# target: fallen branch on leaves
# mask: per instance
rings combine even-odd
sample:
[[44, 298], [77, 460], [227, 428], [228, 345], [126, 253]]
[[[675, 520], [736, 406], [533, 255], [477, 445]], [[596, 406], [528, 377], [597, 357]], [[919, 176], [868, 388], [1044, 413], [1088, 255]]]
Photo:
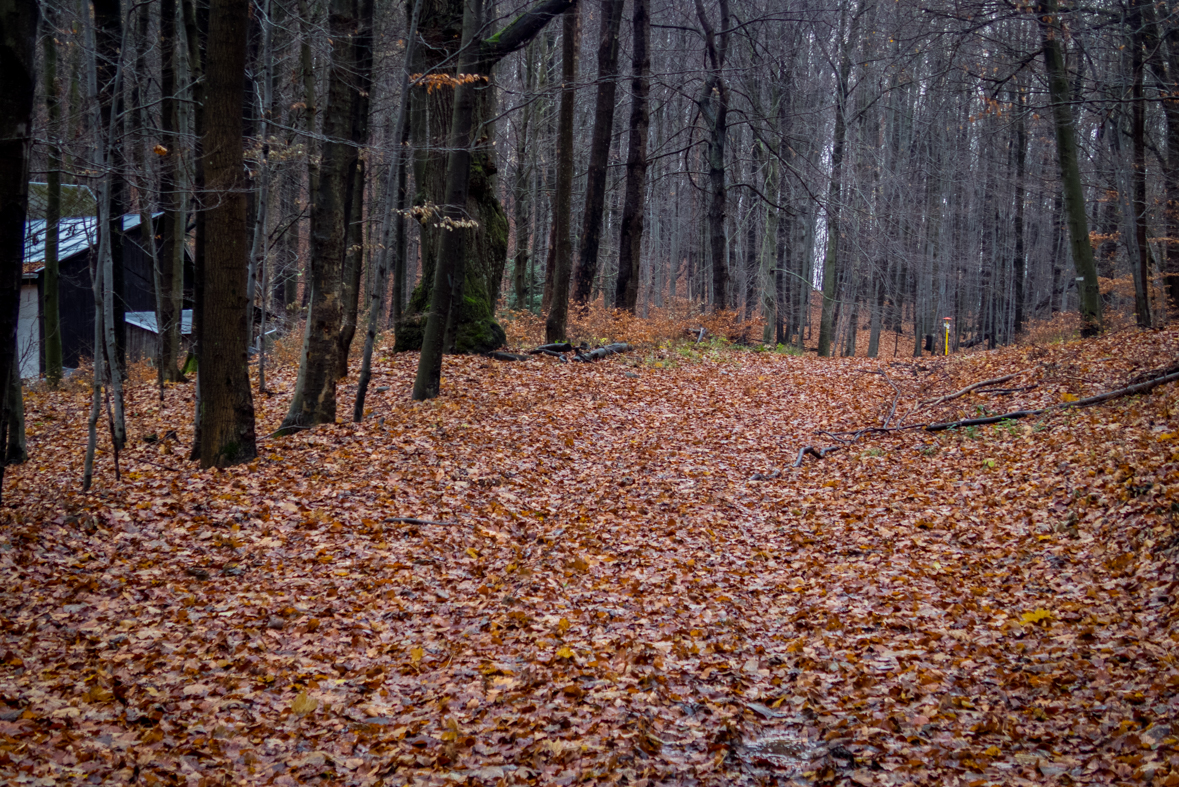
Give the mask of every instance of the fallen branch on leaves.
[[809, 454], [819, 459], [823, 459], [827, 455], [837, 451], [842, 450], [843, 446], [833, 446], [817, 449], [813, 446], [808, 445], [800, 449], [798, 456], [793, 465], [796, 468], [802, 465], [804, 456]]
[[1008, 381], [1025, 373], [1031, 369], [1025, 369], [1025, 370], [1007, 375], [978, 382], [970, 385], [956, 392], [937, 398], [925, 400], [920, 403], [923, 405], [933, 406], [962, 396], [977, 389], [990, 385], [996, 385]]
[[387, 523], [396, 523], [416, 525], [453, 526], [462, 526], [464, 523], [449, 521], [435, 521], [409, 517], [388, 517], [383, 520]]
[[[817, 449], [813, 446], [808, 445], [800, 449], [797, 459], [792, 466], [796, 468], [802, 465], [803, 459], [807, 454], [814, 456], [820, 460], [831, 453], [841, 450], [845, 446], [839, 445]], [[767, 474], [757, 473], [751, 475], [750, 480], [768, 480], [778, 478], [783, 472], [779, 470], [775, 470]]]
[[1014, 420], [1046, 414], [1055, 410], [1072, 409], [1093, 406], [1120, 397], [1145, 393], [1161, 385], [1179, 380], [1179, 371], [1119, 389], [1072, 402], [1066, 402], [1035, 410], [1021, 410], [994, 416], [949, 422], [928, 424], [924, 425], [925, 431], [934, 432], [960, 427], [991, 424], [1007, 420]]

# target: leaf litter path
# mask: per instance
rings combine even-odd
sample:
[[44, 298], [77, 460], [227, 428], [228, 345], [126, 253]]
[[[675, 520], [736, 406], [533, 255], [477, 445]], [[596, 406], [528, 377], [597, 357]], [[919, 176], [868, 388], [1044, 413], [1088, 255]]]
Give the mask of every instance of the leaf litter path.
[[[895, 396], [880, 370], [902, 391], [901, 406], [1026, 368], [1016, 393], [971, 394], [910, 417], [910, 423], [1035, 407], [1109, 390], [1179, 357], [1179, 335], [1174, 331], [1120, 334], [1095, 341], [920, 361], [815, 360], [726, 351], [689, 363], [634, 355], [592, 365], [447, 359], [442, 399], [418, 405], [405, 400], [417, 356], [382, 359], [370, 418], [259, 444], [262, 456], [250, 466], [202, 473], [183, 460], [192, 386], [172, 387], [163, 411], [147, 384], [132, 387], [124, 482], [101, 455], [96, 494], [79, 494], [86, 392], [28, 394], [30, 464], [9, 471], [0, 545], [0, 780], [5, 783], [370, 784], [1179, 784], [1175, 523], [1179, 485], [1179, 393], [1172, 384], [1147, 395], [1025, 422], [932, 435], [917, 431], [870, 436], [824, 459], [789, 468], [801, 445], [826, 443], [813, 432], [880, 425]], [[275, 376], [276, 397], [258, 399], [260, 429], [278, 426], [294, 376]]]

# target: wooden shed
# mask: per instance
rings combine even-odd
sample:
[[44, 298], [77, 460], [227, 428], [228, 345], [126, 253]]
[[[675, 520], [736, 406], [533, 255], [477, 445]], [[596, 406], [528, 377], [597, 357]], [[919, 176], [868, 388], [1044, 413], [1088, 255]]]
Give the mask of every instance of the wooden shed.
[[[81, 358], [93, 358], [94, 309], [91, 270], [97, 251], [97, 220], [94, 216], [63, 218], [59, 224], [59, 303], [62, 337], [63, 363], [66, 368], [76, 368]], [[23, 378], [35, 378], [44, 371], [43, 345], [44, 329], [41, 307], [44, 284], [45, 219], [32, 219], [27, 222], [18, 347]], [[126, 214], [123, 218], [124, 244], [124, 283], [116, 305], [125, 313], [152, 311], [156, 308], [152, 257], [143, 237], [140, 214]], [[193, 265], [186, 248], [184, 268], [184, 307], [192, 308]], [[152, 216], [157, 255], [161, 247], [162, 212]]]

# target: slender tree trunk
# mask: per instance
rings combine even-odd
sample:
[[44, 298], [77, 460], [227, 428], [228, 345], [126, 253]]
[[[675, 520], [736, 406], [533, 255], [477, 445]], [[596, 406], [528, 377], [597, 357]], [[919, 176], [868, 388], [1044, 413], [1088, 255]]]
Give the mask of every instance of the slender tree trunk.
[[1024, 332], [1026, 318], [1025, 314], [1026, 300], [1025, 288], [1026, 276], [1026, 256], [1024, 244], [1026, 192], [1026, 168], [1027, 136], [1025, 116], [1026, 94], [1021, 85], [1018, 89], [1018, 102], [1015, 114], [1015, 162], [1016, 166], [1014, 186], [1015, 190], [1013, 275], [1014, 281], [1014, 333], [1018, 336]]
[[552, 296], [546, 322], [546, 342], [556, 342], [566, 339], [571, 261], [572, 254], [571, 243], [574, 103], [580, 18], [579, 8], [575, 5], [565, 12], [563, 27], [562, 62], [562, 89], [558, 123], [558, 137], [556, 203], [553, 220], [553, 247], [549, 254], [554, 255]]
[[161, 88], [161, 142], [160, 207], [163, 212], [163, 233], [158, 270], [159, 283], [157, 324], [159, 332], [159, 348], [157, 363], [163, 382], [178, 382], [184, 380], [183, 372], [179, 369], [185, 229], [184, 193], [180, 175], [181, 157], [178, 112], [182, 110], [177, 100], [176, 57], [176, 0], [162, 0], [160, 8]]
[[1062, 38], [1056, 0], [1039, 0], [1037, 13], [1040, 25], [1057, 146], [1057, 153], [1064, 198], [1064, 207], [1072, 255], [1079, 282], [1082, 336], [1096, 336], [1102, 329], [1103, 317], [1097, 279], [1097, 272], [1089, 236], [1083, 188], [1080, 175], [1078, 151], [1070, 103], [1071, 93], [1063, 52]]
[[726, 193], [725, 150], [727, 136], [728, 88], [723, 75], [726, 60], [730, 20], [728, 0], [718, 0], [720, 12], [720, 33], [714, 31], [701, 0], [696, 0], [697, 19], [703, 28], [710, 68], [697, 103], [709, 132], [707, 151], [709, 182], [707, 217], [712, 270], [712, 305], [714, 310], [722, 311], [728, 308], [729, 271], [728, 267], [725, 228]]
[[125, 356], [126, 335], [125, 320], [123, 248], [123, 219], [128, 207], [127, 187], [124, 178], [125, 164], [122, 145], [117, 143], [124, 113], [123, 93], [115, 87], [123, 50], [124, 28], [120, 0], [93, 0], [96, 35], [97, 92], [101, 114], [101, 125], [111, 147], [110, 178], [111, 213], [108, 223], [99, 229], [99, 233], [110, 233], [113, 274], [111, 286], [116, 298], [113, 303], [113, 327], [117, 350], [117, 368], [120, 374], [125, 374], [126, 365]]
[[211, 0], [209, 15], [206, 126], [203, 143], [208, 204], [206, 224], [208, 232], [200, 384], [201, 427], [199, 456], [202, 467], [223, 466], [250, 460], [256, 456], [254, 412], [248, 369], [247, 270], [248, 247], [244, 168], [242, 153], [244, 86], [249, 8], [249, 0]]
[[1138, 327], [1149, 328], [1152, 324], [1149, 289], [1151, 260], [1147, 224], [1145, 138], [1144, 52], [1145, 38], [1141, 7], [1146, 0], [1135, 0], [1132, 4], [1131, 66], [1132, 70], [1131, 135], [1133, 153], [1133, 165], [1132, 174], [1133, 186], [1132, 205], [1137, 252], [1133, 260], [1135, 288], [1135, 311]]
[[[832, 144], [831, 173], [826, 210], [827, 218], [827, 243], [824, 261], [822, 285], [823, 298], [818, 343], [818, 354], [825, 357], [833, 354], [834, 331], [836, 323], [838, 284], [842, 272], [839, 245], [841, 231], [842, 199], [842, 165], [845, 153], [847, 102], [849, 98], [849, 80], [852, 66], [851, 51], [856, 26], [854, 18], [846, 35], [841, 34], [841, 53], [836, 96], [834, 138]], [[856, 9], [855, 18], [859, 16], [860, 10]]]
[[[348, 360], [357, 325], [361, 278], [364, 258], [364, 201], [366, 164], [356, 156], [349, 170], [349, 194], [346, 217], [344, 276], [342, 282], [343, 315], [338, 340], [336, 375], [340, 380], [347, 376]], [[352, 50], [354, 72], [351, 79], [353, 91], [350, 139], [353, 144], [353, 155], [368, 142], [370, 115], [370, 96], [372, 88], [374, 0], [359, 0], [358, 27]]]
[[359, 422], [363, 419], [365, 401], [371, 378], [372, 357], [381, 319], [391, 255], [394, 268], [394, 281], [391, 309], [396, 324], [401, 315], [401, 305], [405, 287], [404, 205], [406, 185], [406, 162], [405, 147], [409, 131], [406, 112], [409, 90], [409, 65], [413, 58], [417, 35], [417, 26], [423, 0], [416, 0], [410, 14], [407, 44], [400, 74], [400, 88], [397, 111], [393, 121], [396, 144], [385, 186], [386, 206], [382, 229], [382, 247], [371, 291], [368, 321], [352, 421]]
[[619, 32], [623, 10], [623, 0], [601, 0], [600, 13], [600, 33], [598, 51], [598, 78], [594, 122], [590, 148], [584, 211], [578, 261], [573, 283], [573, 301], [582, 306], [589, 301], [598, 268], [598, 255], [601, 238], [607, 174], [613, 129], [614, 107], [618, 76]]
[[[247, 275], [247, 326], [251, 338], [256, 315], [259, 311], [264, 314], [267, 307], [267, 288], [258, 286], [258, 280], [265, 277], [265, 271], [269, 254], [269, 234], [272, 168], [269, 160], [270, 152], [270, 114], [273, 108], [271, 68], [273, 55], [271, 5], [270, 0], [265, 0], [259, 14], [262, 40], [259, 59], [261, 91], [258, 134], [260, 142], [260, 149], [257, 164], [256, 215], [253, 228]], [[256, 346], [259, 357], [259, 370], [263, 368], [263, 359], [265, 352], [265, 338], [260, 332]], [[264, 390], [264, 386], [260, 381], [260, 388]]]
[[45, 34], [43, 40], [44, 85], [47, 116], [48, 158], [46, 218], [45, 265], [42, 298], [44, 369], [46, 380], [50, 387], [56, 389], [60, 384], [63, 372], [62, 345], [59, 304], [59, 231], [61, 211], [61, 184], [62, 152], [57, 141], [60, 133], [61, 115], [57, 68], [58, 58], [57, 37], [58, 11], [53, 3], [45, 3]]
[[[102, 366], [99, 357], [105, 354], [108, 392], [113, 394], [114, 406], [111, 418], [111, 435], [117, 463], [117, 454], [125, 446], [126, 434], [123, 405], [122, 377], [115, 316], [118, 312], [115, 249], [116, 239], [121, 237], [121, 215], [117, 223], [112, 217], [112, 209], [116, 207], [115, 195], [124, 185], [122, 178], [115, 171], [121, 157], [117, 148], [119, 117], [102, 98], [104, 89], [111, 96], [121, 96], [123, 88], [122, 53], [127, 42], [123, 29], [119, 24], [120, 40], [99, 45], [104, 30], [99, 24], [101, 17], [95, 9], [95, 60], [89, 74], [90, 93], [100, 97], [94, 122], [101, 173], [98, 189], [98, 248], [97, 259], [92, 271], [95, 275], [96, 319], [103, 327], [100, 335], [96, 329], [95, 359], [96, 367]], [[114, 54], [113, 71], [109, 71], [110, 83], [100, 88], [101, 61], [100, 54], [103, 50]], [[117, 224], [120, 228], [119, 234], [109, 230]]]
[[[206, 257], [208, 235], [206, 206], [207, 202], [205, 140], [206, 130], [206, 61], [204, 54], [208, 38], [209, 18], [209, 7], [203, 3], [198, 7], [195, 0], [181, 0], [188, 57], [187, 67], [190, 86], [191, 114], [185, 114], [191, 122], [194, 145], [192, 157], [194, 176], [192, 186], [202, 209], [195, 212], [192, 342], [189, 358], [201, 361], [205, 344], [205, 310], [207, 270]], [[202, 455], [202, 425], [203, 417], [201, 376], [198, 372], [194, 389], [194, 437], [190, 460], [200, 460]], [[191, 371], [190, 362], [186, 359], [185, 372]]]
[[648, 132], [650, 117], [649, 105], [650, 73], [650, 29], [649, 0], [634, 0], [632, 21], [633, 37], [632, 76], [631, 82], [632, 98], [625, 191], [619, 243], [619, 267], [615, 293], [615, 306], [634, 314], [637, 307], [642, 241], [645, 225]]

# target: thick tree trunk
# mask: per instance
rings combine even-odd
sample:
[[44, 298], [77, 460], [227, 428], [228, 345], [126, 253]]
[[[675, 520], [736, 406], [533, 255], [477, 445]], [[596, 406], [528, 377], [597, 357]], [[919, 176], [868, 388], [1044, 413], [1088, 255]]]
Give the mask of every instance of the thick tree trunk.
[[[480, 91], [476, 98], [474, 126], [479, 129], [479, 142], [471, 151], [472, 163], [465, 216], [478, 225], [460, 250], [464, 255], [464, 280], [458, 283], [456, 309], [444, 342], [447, 349], [462, 353], [487, 351], [502, 344], [506, 337], [493, 315], [507, 259], [508, 219], [499, 200], [493, 150], [494, 91]], [[453, 92], [447, 88], [428, 93], [424, 83], [411, 91], [411, 133], [415, 143], [415, 205], [425, 208], [445, 203], [447, 157], [444, 152], [452, 110]], [[418, 48], [412, 69], [415, 73], [453, 73], [462, 15], [462, 0], [431, 0], [423, 6], [419, 37], [429, 45]], [[449, 233], [438, 227], [438, 216], [424, 223], [421, 230], [421, 279], [397, 328], [395, 350], [419, 350], [432, 295], [431, 289], [442, 236]], [[523, 47], [517, 34], [548, 13], [548, 7], [566, 5], [570, 0], [549, 0], [520, 15], [509, 27], [478, 43], [487, 76], [503, 54], [501, 42]]]
[[546, 321], [546, 342], [557, 342], [566, 339], [570, 272], [572, 252], [571, 243], [574, 103], [580, 21], [579, 8], [575, 6], [566, 11], [563, 24], [562, 64], [562, 89], [558, 123], [558, 138], [556, 200], [553, 221], [553, 247], [550, 253], [554, 255], [552, 296]]
[[580, 238], [578, 262], [574, 277], [572, 298], [575, 303], [583, 305], [589, 301], [598, 268], [598, 254], [601, 238], [606, 186], [606, 178], [613, 131], [614, 107], [618, 76], [619, 34], [623, 9], [623, 0], [601, 0], [600, 15], [600, 31], [598, 51], [598, 76], [594, 123], [591, 140], [585, 197], [585, 205]]
[[[0, 0], [0, 62], [4, 63], [4, 88], [0, 93], [0, 380], [8, 381], [19, 374], [16, 339], [18, 322], [24, 238], [28, 198], [29, 165], [33, 140], [32, 124], [35, 89], [35, 55], [39, 16], [36, 0]], [[3, 416], [6, 423], [11, 412], [22, 405], [9, 393], [11, 386], [4, 385]], [[7, 455], [8, 431], [0, 428], [0, 455]], [[3, 480], [3, 463], [0, 463], [0, 485]]]
[[649, 100], [650, 67], [650, 29], [649, 0], [634, 0], [632, 21], [633, 39], [630, 127], [623, 212], [620, 229], [619, 252], [619, 267], [615, 291], [615, 306], [635, 314], [637, 306], [642, 245], [645, 224], [648, 132], [650, 119]]
[[1082, 335], [1087, 337], [1096, 335], [1103, 329], [1102, 306], [1098, 288], [1097, 272], [1089, 236], [1083, 188], [1080, 175], [1078, 151], [1070, 103], [1072, 97], [1063, 52], [1056, 0], [1040, 0], [1037, 15], [1039, 20], [1056, 138], [1057, 154], [1062, 183], [1066, 221], [1069, 233], [1071, 251], [1079, 282]]
[[244, 84], [249, 0], [211, 0], [209, 18], [206, 120], [204, 142], [208, 239], [205, 264], [204, 331], [201, 348], [200, 381], [200, 433], [199, 456], [202, 467], [223, 466], [250, 460], [256, 456], [254, 413], [248, 370], [247, 271], [248, 246], [244, 173], [242, 152]]
[[[470, 228], [453, 228], [443, 233], [435, 266], [430, 310], [425, 329], [412, 395], [414, 401], [437, 397], [440, 388], [444, 334], [453, 308], [452, 300], [464, 273], [464, 259], [461, 253], [461, 246]], [[442, 207], [446, 218], [461, 222], [467, 201], [471, 172], [471, 147], [477, 90], [482, 86], [475, 83], [465, 82], [456, 86], [448, 147], [449, 151], [446, 172], [446, 200]], [[462, 54], [459, 61], [461, 74], [480, 74], [480, 65], [476, 43], [483, 16], [483, 0], [465, 0], [462, 34]]]

